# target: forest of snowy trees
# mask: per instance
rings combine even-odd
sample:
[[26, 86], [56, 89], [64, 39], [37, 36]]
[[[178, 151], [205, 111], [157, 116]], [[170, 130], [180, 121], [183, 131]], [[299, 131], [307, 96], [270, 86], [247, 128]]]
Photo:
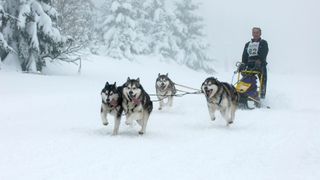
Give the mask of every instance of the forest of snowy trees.
[[96, 54], [105, 55], [117, 59], [133, 60], [138, 55], [158, 55], [165, 59], [172, 60], [196, 70], [203, 70], [207, 72], [212, 72], [213, 68], [209, 65], [213, 60], [207, 55], [208, 47], [203, 32], [203, 19], [196, 14], [199, 5], [190, 0], [178, 0], [174, 2], [174, 7], [170, 9], [166, 4], [166, 0], [104, 0], [102, 5], [97, 6], [94, 0], [0, 0], [0, 51], [1, 61], [5, 61], [6, 57], [9, 53], [15, 54], [21, 66], [22, 71], [33, 72], [41, 72], [42, 68], [49, 62], [56, 61], [66, 61], [71, 62], [76, 60], [80, 57], [73, 56], [73, 52], [86, 49]]

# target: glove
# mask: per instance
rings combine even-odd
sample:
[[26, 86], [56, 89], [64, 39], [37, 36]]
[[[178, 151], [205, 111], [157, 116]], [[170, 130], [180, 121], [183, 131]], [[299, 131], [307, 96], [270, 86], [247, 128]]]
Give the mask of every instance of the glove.
[[240, 65], [238, 69], [238, 71], [241, 71], [246, 69], [246, 65], [244, 63]]
[[255, 69], [261, 69], [262, 61], [261, 63], [261, 59], [260, 61], [259, 59], [255, 61]]

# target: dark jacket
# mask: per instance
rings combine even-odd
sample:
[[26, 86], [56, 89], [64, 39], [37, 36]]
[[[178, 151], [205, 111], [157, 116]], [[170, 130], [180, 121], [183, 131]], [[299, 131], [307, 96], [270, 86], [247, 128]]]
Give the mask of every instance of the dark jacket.
[[267, 64], [266, 59], [267, 55], [269, 50], [267, 41], [260, 38], [258, 41], [260, 42], [259, 44], [258, 55], [256, 56], [249, 57], [248, 53], [247, 52], [248, 46], [251, 41], [247, 42], [245, 45], [244, 50], [242, 56], [242, 62], [246, 64], [247, 64], [249, 59], [252, 60], [261, 60], [262, 65], [266, 65]]

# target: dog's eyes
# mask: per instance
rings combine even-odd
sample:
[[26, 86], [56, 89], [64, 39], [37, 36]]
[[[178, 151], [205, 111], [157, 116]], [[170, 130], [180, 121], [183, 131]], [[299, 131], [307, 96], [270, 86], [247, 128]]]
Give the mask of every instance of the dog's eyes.
[[114, 93], [112, 92], [108, 93], [111, 95]]

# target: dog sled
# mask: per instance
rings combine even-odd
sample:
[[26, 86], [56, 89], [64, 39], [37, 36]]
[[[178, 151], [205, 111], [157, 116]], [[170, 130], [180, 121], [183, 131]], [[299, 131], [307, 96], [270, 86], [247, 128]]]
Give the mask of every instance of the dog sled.
[[[253, 109], [262, 107], [261, 96], [261, 91], [263, 84], [263, 79], [264, 77], [260, 70], [257, 69], [253, 66], [244, 66], [244, 64], [240, 62], [236, 63], [237, 71], [235, 71], [235, 74], [237, 74], [237, 81], [234, 85], [234, 86], [236, 90], [240, 95], [239, 101], [238, 104], [238, 108], [243, 109]], [[265, 107], [269, 108], [268, 106]]]

